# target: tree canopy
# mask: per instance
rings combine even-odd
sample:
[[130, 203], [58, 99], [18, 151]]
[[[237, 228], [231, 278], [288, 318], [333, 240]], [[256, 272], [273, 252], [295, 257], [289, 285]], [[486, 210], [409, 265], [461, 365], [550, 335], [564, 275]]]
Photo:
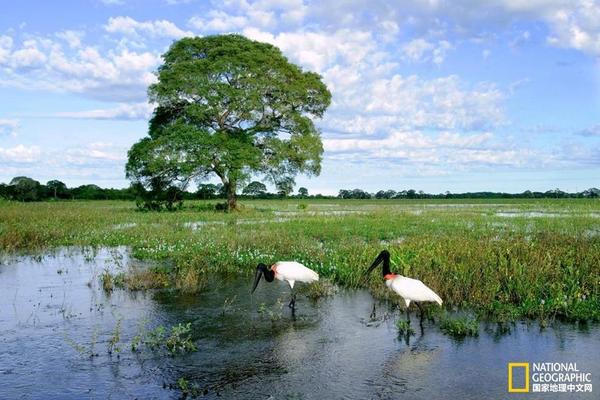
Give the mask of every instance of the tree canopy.
[[163, 56], [164, 62], [158, 69], [158, 82], [149, 87], [149, 98], [156, 106], [149, 124], [149, 134], [130, 148], [126, 170], [128, 178], [150, 189], [164, 189], [174, 185], [184, 190], [191, 181], [202, 181], [216, 175], [222, 181], [228, 200], [228, 209], [236, 208], [236, 192], [251, 176], [261, 176], [277, 185], [288, 187], [298, 173], [317, 176], [320, 172], [323, 149], [319, 131], [312, 120], [322, 117], [331, 100], [330, 93], [318, 74], [305, 71], [288, 61], [278, 48], [269, 44], [250, 40], [240, 35], [230, 34], [204, 37], [184, 38], [174, 43]]

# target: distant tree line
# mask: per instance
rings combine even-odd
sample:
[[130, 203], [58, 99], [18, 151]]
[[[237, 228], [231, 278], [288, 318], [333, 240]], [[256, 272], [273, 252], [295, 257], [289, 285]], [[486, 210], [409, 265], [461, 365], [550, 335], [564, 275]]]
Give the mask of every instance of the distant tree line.
[[418, 191], [413, 189], [397, 191], [393, 190], [381, 190], [375, 193], [370, 193], [360, 189], [353, 189], [349, 190], [345, 189], [340, 190], [337, 197], [344, 199], [475, 199], [498, 198], [596, 198], [600, 197], [600, 189], [595, 188], [591, 188], [580, 192], [570, 193], [557, 189], [540, 192], [532, 191], [528, 190], [521, 193], [489, 192], [476, 192], [452, 193], [448, 191], [444, 193], [436, 194], [425, 193], [421, 190]]
[[[151, 210], [179, 208], [184, 200], [203, 199], [227, 199], [227, 192], [223, 184], [199, 184], [195, 192], [183, 191], [174, 186], [170, 186], [150, 191], [140, 185], [134, 184], [127, 188], [118, 189], [110, 188], [102, 188], [94, 184], [89, 184], [70, 188], [64, 183], [58, 180], [51, 180], [44, 184], [26, 176], [19, 176], [12, 179], [8, 184], [0, 183], [0, 198], [19, 201], [65, 200], [73, 199], [78, 200], [135, 200], [140, 208]], [[382, 190], [372, 193], [360, 189], [340, 190], [337, 198], [348, 199], [451, 199], [522, 198], [600, 198], [600, 189], [592, 188], [580, 192], [570, 193], [556, 189], [543, 192], [526, 191], [521, 193], [483, 192], [451, 193], [430, 194], [412, 189], [399, 191], [391, 190]], [[318, 194], [311, 196], [305, 187], [300, 187], [294, 195], [292, 182], [276, 186], [277, 193], [269, 192], [265, 184], [258, 181], [252, 181], [245, 186], [240, 194], [240, 198], [277, 199], [292, 197], [297, 198], [336, 198], [335, 196], [329, 196]]]
[[[174, 209], [181, 205], [184, 200], [203, 199], [227, 199], [227, 192], [222, 184], [199, 184], [195, 192], [183, 191], [175, 186], [168, 186], [152, 190], [145, 189], [142, 185], [134, 184], [127, 188], [118, 189], [110, 188], [102, 188], [94, 184], [89, 184], [71, 188], [59, 180], [51, 180], [44, 184], [29, 177], [19, 176], [12, 179], [8, 184], [0, 183], [0, 198], [25, 202], [49, 200], [136, 200], [138, 207], [149, 210], [168, 209]], [[293, 196], [299, 198], [309, 198], [308, 190], [303, 187], [298, 188], [297, 195], [293, 195], [293, 184], [277, 185], [278, 193], [268, 192], [266, 185], [255, 180], [246, 185], [241, 194], [241, 198], [273, 199]], [[319, 194], [312, 198], [327, 198]]]

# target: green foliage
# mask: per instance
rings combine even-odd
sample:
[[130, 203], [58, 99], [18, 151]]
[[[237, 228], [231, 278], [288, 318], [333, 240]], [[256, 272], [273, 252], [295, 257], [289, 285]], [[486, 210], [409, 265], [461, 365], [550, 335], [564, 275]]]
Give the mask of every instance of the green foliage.
[[172, 186], [184, 189], [191, 180], [201, 180], [213, 175], [221, 179], [228, 198], [228, 208], [236, 207], [236, 191], [242, 183], [252, 175], [261, 174], [277, 183], [291, 180], [297, 173], [318, 174], [323, 150], [319, 132], [311, 119], [322, 117], [331, 100], [331, 95], [317, 74], [303, 71], [295, 65], [290, 63], [276, 47], [233, 34], [182, 39], [174, 43], [163, 56], [164, 62], [158, 69], [158, 82], [149, 88], [150, 101], [157, 105], [149, 125], [149, 136], [136, 143], [128, 152], [127, 177], [153, 192]]
[[301, 197], [307, 197], [309, 194], [308, 189], [304, 187], [300, 187], [298, 190], [298, 195]]
[[414, 330], [410, 324], [410, 322], [404, 319], [399, 319], [396, 321], [396, 325], [398, 332], [399, 335], [414, 335], [415, 331]]
[[263, 195], [267, 192], [267, 188], [263, 183], [256, 181], [254, 181], [250, 183], [243, 189], [242, 194], [252, 196], [259, 196]]
[[172, 326], [170, 330], [161, 325], [152, 330], [147, 333], [146, 338], [142, 340], [149, 349], [156, 350], [164, 349], [172, 356], [179, 354], [183, 354], [196, 351], [197, 349], [191, 336], [191, 323], [183, 324], [182, 323]]
[[452, 317], [448, 316], [443, 317], [440, 323], [440, 329], [446, 334], [456, 338], [462, 338], [468, 336], [478, 336], [479, 332], [479, 326], [478, 322], [476, 318], [466, 316], [460, 317]]
[[43, 195], [43, 190], [41, 184], [37, 181], [33, 179], [23, 176], [19, 176], [12, 179], [9, 185], [10, 187], [12, 198], [19, 201], [35, 201], [40, 199]]

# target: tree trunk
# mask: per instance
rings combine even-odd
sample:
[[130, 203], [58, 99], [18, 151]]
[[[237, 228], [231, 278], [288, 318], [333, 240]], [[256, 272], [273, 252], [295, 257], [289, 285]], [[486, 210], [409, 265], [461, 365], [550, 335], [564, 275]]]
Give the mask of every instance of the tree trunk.
[[227, 199], [227, 211], [229, 212], [235, 210], [237, 207], [236, 185], [235, 183], [234, 183], [230, 182], [226, 185]]

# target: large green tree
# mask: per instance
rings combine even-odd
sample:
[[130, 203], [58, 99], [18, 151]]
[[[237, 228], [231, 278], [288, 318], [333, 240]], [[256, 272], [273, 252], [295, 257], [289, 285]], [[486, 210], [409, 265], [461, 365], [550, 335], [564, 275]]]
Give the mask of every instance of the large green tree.
[[192, 181], [202, 181], [215, 174], [222, 181], [227, 197], [227, 209], [236, 208], [236, 192], [251, 176], [260, 176], [277, 184], [290, 181], [299, 173], [319, 175], [323, 149], [319, 131], [312, 120], [322, 117], [331, 100], [330, 93], [318, 74], [305, 71], [288, 61], [278, 48], [268, 44], [250, 40], [240, 35], [230, 35], [184, 38], [174, 43], [163, 56], [164, 62], [158, 69], [158, 82], [149, 87], [149, 100], [157, 105], [149, 124], [149, 135], [138, 142], [130, 149], [126, 170], [128, 178], [147, 187], [176, 185], [183, 189]]

